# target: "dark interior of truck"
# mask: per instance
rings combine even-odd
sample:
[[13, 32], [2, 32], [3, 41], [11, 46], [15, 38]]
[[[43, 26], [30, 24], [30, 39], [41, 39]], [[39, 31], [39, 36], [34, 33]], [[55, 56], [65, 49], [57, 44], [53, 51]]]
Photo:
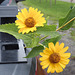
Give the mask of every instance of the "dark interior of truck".
[[3, 1], [5, 0], [0, 0], [0, 5]]

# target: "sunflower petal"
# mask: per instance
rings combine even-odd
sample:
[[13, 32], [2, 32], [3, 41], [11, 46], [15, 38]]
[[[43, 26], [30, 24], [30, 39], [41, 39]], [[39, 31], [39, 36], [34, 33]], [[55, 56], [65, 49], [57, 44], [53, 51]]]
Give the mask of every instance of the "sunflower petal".
[[55, 66], [55, 69], [57, 73], [59, 73], [63, 71], [62, 66], [61, 68], [60, 64], [57, 63]]
[[35, 26], [37, 27], [42, 26], [43, 27], [45, 25], [41, 24], [36, 24]]
[[61, 43], [59, 47], [60, 49], [60, 50], [64, 47], [64, 43]]
[[55, 47], [53, 43], [52, 42], [48, 44], [49, 48], [49, 50], [54, 51], [52, 52], [57, 52], [55, 51]]
[[71, 55], [71, 53], [65, 53], [60, 55], [62, 59], [68, 59]]
[[41, 62], [40, 64], [43, 65], [50, 64], [49, 60], [48, 59], [46, 60]]
[[27, 33], [30, 31], [27, 27], [25, 27], [22, 33], [22, 34]]
[[41, 69], [44, 69], [48, 67], [49, 65], [49, 63], [47, 63], [41, 67], [43, 68]]
[[42, 52], [40, 52], [40, 55], [44, 57], [44, 56], [48, 56], [48, 55]]
[[68, 59], [64, 59], [60, 60], [60, 64], [61, 63], [65, 65], [68, 64], [70, 60]]
[[31, 27], [33, 28], [30, 28], [31, 33], [32, 32], [37, 30], [36, 27]]
[[29, 15], [30, 17], [34, 17], [37, 13], [37, 10], [39, 9], [35, 9], [31, 7], [29, 9]]
[[48, 56], [44, 56], [46, 57], [40, 57], [39, 60], [42, 61], [46, 60], [50, 57]]
[[54, 73], [55, 71], [55, 65], [50, 63], [49, 67], [48, 68], [47, 73], [51, 73], [49, 72]]
[[47, 73], [50, 73], [52, 68], [51, 63], [48, 68]]
[[23, 26], [19, 25], [21, 26], [18, 26], [18, 28], [24, 28], [26, 26], [21, 25]]
[[22, 33], [22, 34], [27, 33], [29, 33], [31, 30], [31, 32], [36, 31], [36, 27], [32, 27], [32, 28], [25, 27]]
[[18, 33], [24, 32], [23, 31], [24, 28], [20, 28], [22, 29], [19, 29]]
[[58, 41], [55, 45], [56, 50], [58, 50], [59, 46], [59, 42]]
[[52, 50], [51, 52], [48, 48], [45, 48], [45, 50], [43, 50], [44, 53], [49, 55], [52, 54]]
[[69, 47], [68, 46], [64, 48], [59, 52], [63, 53], [67, 51]]
[[46, 23], [46, 21], [44, 17], [40, 17], [42, 18], [36, 18], [35, 20], [37, 24], [34, 26], [43, 26], [43, 23]]
[[24, 25], [25, 27], [25, 25], [21, 20], [17, 20], [15, 21], [16, 25]]
[[27, 18], [28, 14], [28, 12], [26, 8], [22, 9], [21, 8], [22, 15], [23, 13], [25, 20]]
[[19, 12], [18, 15], [15, 16], [24, 23], [25, 22], [25, 18], [21, 12]]
[[66, 65], [59, 62], [59, 63], [63, 69], [67, 66]]

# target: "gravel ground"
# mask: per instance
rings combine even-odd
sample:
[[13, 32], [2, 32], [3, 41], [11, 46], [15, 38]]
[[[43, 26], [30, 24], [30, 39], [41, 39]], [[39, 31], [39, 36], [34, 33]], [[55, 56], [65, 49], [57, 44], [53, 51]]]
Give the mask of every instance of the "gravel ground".
[[[65, 37], [64, 35], [60, 41], [61, 42], [59, 43], [64, 42], [66, 46], [69, 46], [69, 48], [68, 52], [72, 53], [71, 54], [71, 55], [75, 55], [75, 41], [71, 39], [71, 35], [70, 34], [71, 30], [73, 30], [73, 28], [69, 28], [71, 29], [61, 32], [58, 32], [62, 35], [65, 34]], [[66, 68], [62, 73], [56, 74], [57, 73], [51, 74], [47, 74], [50, 75], [75, 75], [75, 60], [72, 60], [72, 58], [69, 64], [68, 64]], [[18, 5], [19, 10], [23, 9], [24, 8], [28, 8], [25, 6], [20, 2], [16, 5]], [[48, 24], [52, 24], [53, 22], [52, 21], [48, 21]], [[71, 0], [65, 0], [66, 1], [70, 2], [69, 1]], [[63, 1], [65, 1], [63, 0], [61, 0]], [[75, 0], [74, 1], [75, 3]], [[58, 25], [58, 22], [57, 23]]]

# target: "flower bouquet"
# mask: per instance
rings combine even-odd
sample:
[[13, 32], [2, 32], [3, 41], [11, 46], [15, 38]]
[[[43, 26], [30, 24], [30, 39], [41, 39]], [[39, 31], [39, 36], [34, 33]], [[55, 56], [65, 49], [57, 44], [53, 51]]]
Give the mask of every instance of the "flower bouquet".
[[29, 53], [25, 58], [30, 58], [35, 57], [39, 55], [40, 55], [40, 56], [39, 60], [41, 61], [40, 64], [42, 67], [42, 69], [48, 68], [47, 71], [47, 73], [52, 73], [56, 72], [59, 73], [63, 71], [63, 70], [69, 62], [70, 61], [69, 58], [71, 54], [69, 53], [65, 53], [68, 49], [70, 47], [66, 46], [68, 47], [64, 47], [64, 43], [63, 42], [60, 44], [59, 45], [59, 40], [61, 39], [63, 35], [60, 35], [58, 31], [61, 30], [67, 30], [73, 25], [75, 18], [75, 7], [72, 8], [69, 12], [66, 17], [59, 20], [59, 28], [57, 29], [56, 30], [57, 26], [58, 25], [47, 25], [48, 16], [47, 18], [44, 17], [44, 13], [43, 15], [40, 10], [39, 12], [37, 8], [35, 9], [31, 7], [30, 7], [28, 11], [26, 8], [25, 8], [21, 10], [22, 11], [17, 13], [19, 14], [15, 16], [18, 18], [15, 22], [15, 23], [8, 24], [2, 25], [0, 25], [0, 32], [3, 32], [8, 33], [12, 35], [18, 39], [22, 39], [24, 42], [26, 46], [25, 48], [30, 48], [32, 49]]

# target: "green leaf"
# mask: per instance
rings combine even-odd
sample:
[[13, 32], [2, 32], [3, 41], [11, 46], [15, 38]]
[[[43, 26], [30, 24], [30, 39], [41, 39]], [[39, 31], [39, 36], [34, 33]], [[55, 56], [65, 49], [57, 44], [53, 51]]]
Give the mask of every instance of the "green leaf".
[[[70, 10], [66, 17], [59, 20], [59, 27], [63, 26], [65, 24], [71, 20], [71, 19], [75, 17], [75, 7], [74, 7], [71, 9]], [[67, 30], [73, 25], [74, 21], [75, 20], [71, 21], [71, 22], [61, 29], [62, 30]]]
[[40, 38], [39, 37], [35, 37], [35, 35], [32, 39], [31, 47], [34, 47], [38, 45], [40, 40]]
[[41, 34], [47, 36], [51, 36], [51, 38], [55, 37], [59, 35], [57, 31], [56, 33], [56, 25], [46, 25], [43, 27], [38, 27], [36, 32], [37, 34]]
[[46, 24], [47, 24], [49, 17], [48, 15], [46, 18]]
[[45, 31], [43, 30], [48, 31], [56, 31], [56, 26], [58, 25], [44, 25], [43, 27], [39, 27], [38, 26], [37, 31], [41, 30], [40, 31], [42, 30]]
[[61, 39], [61, 35], [59, 36], [58, 36], [54, 38], [48, 39], [41, 43], [45, 46], [48, 47], [48, 43], [53, 42], [55, 44], [57, 44], [55, 43]]
[[[4, 32], [12, 35], [16, 38], [18, 39], [22, 39], [26, 45], [26, 47], [31, 48], [37, 45], [38, 45], [39, 39], [40, 38], [35, 37], [37, 38], [33, 39], [34, 36], [33, 37], [31, 36], [35, 34], [30, 34], [32, 33], [28, 34], [19, 34], [18, 32], [17, 25], [16, 27], [15, 23], [11, 23], [13, 24], [8, 24], [0, 25], [0, 32]], [[30, 45], [34, 42], [35, 45]], [[38, 39], [36, 42], [35, 39]]]
[[30, 53], [24, 58], [30, 58], [40, 55], [38, 54], [44, 50], [44, 47], [40, 45], [35, 47], [30, 51]]

